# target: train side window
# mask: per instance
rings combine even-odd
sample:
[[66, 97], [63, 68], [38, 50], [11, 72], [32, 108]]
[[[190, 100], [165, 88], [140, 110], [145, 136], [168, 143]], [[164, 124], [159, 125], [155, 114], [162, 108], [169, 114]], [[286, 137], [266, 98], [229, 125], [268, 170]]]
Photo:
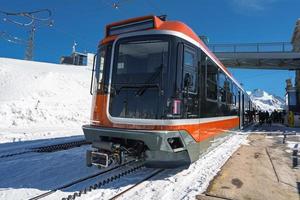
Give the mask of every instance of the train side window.
[[206, 96], [208, 100], [211, 100], [216, 101], [217, 99], [217, 87], [218, 73], [218, 69], [214, 63], [208, 57], [207, 61], [207, 65], [206, 76], [207, 76], [206, 81]]
[[220, 93], [219, 97], [219, 101], [223, 103], [226, 103], [226, 99], [228, 87], [228, 82], [224, 73], [220, 70], [219, 73], [218, 85], [219, 89], [219, 93]]
[[190, 93], [197, 93], [197, 89], [196, 85], [197, 81], [196, 82], [197, 76], [196, 78], [197, 73], [196, 60], [196, 56], [195, 51], [192, 50], [192, 49], [185, 46], [184, 49], [184, 53], [183, 64], [184, 68], [183, 79], [184, 88], [187, 88], [187, 91]]
[[226, 99], [227, 104], [231, 105], [232, 103], [233, 105], [233, 95], [232, 86], [232, 82], [229, 78], [228, 80], [228, 84], [227, 97], [227, 101]]

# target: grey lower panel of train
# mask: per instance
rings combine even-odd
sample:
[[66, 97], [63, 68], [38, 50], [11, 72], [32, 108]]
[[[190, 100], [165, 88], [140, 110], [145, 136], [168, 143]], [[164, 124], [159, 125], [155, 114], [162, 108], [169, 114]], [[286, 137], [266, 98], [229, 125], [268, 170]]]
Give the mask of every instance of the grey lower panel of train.
[[[213, 137], [197, 143], [186, 131], [156, 131], [136, 130], [132, 130], [112, 128], [107, 128], [89, 125], [84, 125], [83, 130], [87, 141], [92, 143], [93, 146], [98, 146], [93, 144], [100, 142], [102, 137], [107, 137], [125, 139], [142, 141], [147, 147], [147, 150], [145, 151], [146, 167], [173, 168], [181, 166], [188, 166], [192, 163], [199, 159], [199, 156], [209, 148], [213, 142], [212, 141], [217, 137]], [[180, 140], [182, 145], [178, 148], [172, 148], [169, 142], [170, 139]], [[228, 133], [220, 134], [218, 137], [227, 135]]]

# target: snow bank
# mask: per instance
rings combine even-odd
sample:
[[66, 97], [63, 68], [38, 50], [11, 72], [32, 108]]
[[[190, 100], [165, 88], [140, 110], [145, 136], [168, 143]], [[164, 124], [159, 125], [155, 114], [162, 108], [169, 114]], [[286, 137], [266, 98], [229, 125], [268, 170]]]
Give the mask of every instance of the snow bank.
[[17, 130], [29, 132], [33, 130], [52, 128], [74, 129], [75, 128], [79, 129], [81, 125], [88, 122], [90, 114], [91, 97], [89, 93], [90, 75], [90, 71], [87, 67], [79, 66], [65, 65], [28, 61], [4, 58], [0, 58], [0, 143], [4, 132], [18, 132]]

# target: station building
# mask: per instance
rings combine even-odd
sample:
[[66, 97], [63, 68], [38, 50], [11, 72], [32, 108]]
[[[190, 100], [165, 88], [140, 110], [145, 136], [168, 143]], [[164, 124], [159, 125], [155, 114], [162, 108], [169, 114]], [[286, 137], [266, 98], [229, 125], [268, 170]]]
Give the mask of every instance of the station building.
[[[293, 85], [291, 80], [287, 80], [286, 82], [287, 100], [287, 110], [289, 114], [289, 123], [291, 126], [295, 126], [300, 127], [300, 70], [298, 69], [299, 70], [295, 70], [295, 84]], [[296, 23], [296, 24], [292, 38], [293, 51], [296, 52], [300, 52], [300, 19], [298, 19]]]

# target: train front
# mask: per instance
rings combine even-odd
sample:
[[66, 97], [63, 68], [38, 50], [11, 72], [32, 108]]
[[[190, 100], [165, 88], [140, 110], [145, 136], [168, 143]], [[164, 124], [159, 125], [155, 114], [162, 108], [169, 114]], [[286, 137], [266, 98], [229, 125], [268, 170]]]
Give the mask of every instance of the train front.
[[170, 168], [189, 164], [197, 158], [192, 152], [198, 151], [195, 140], [188, 132], [179, 129], [176, 125], [183, 116], [182, 84], [184, 84], [178, 76], [181, 64], [177, 62], [179, 38], [169, 34], [164, 30], [158, 30], [158, 27], [165, 23], [163, 19], [153, 16], [148, 16], [115, 23], [106, 27], [106, 38], [101, 41], [94, 65], [91, 90], [93, 97], [91, 119], [91, 124], [82, 126], [87, 141], [92, 143], [92, 150], [87, 151], [87, 166], [95, 165], [105, 167], [115, 163], [121, 164], [132, 159], [144, 159], [148, 167], [161, 167]]

